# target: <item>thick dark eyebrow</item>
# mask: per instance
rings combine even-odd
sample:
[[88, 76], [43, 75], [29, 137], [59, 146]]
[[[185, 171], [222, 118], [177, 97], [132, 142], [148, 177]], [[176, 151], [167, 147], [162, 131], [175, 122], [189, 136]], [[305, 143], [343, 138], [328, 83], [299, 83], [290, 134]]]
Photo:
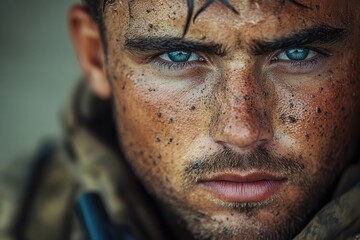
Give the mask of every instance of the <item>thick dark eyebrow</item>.
[[260, 55], [268, 53], [276, 50], [289, 48], [294, 47], [299, 47], [308, 45], [313, 44], [329, 44], [338, 42], [344, 39], [348, 35], [348, 31], [345, 29], [332, 27], [327, 25], [322, 25], [320, 26], [315, 26], [310, 28], [304, 29], [300, 31], [278, 39], [268, 41], [266, 40], [255, 40], [251, 48], [253, 55]]
[[223, 47], [221, 44], [213, 43], [207, 43], [189, 40], [177, 37], [136, 37], [134, 38], [127, 38], [125, 41], [125, 46], [128, 50], [144, 52], [145, 51], [172, 51], [183, 50], [197, 52], [201, 52], [210, 53], [218, 55], [224, 55], [225, 52]]

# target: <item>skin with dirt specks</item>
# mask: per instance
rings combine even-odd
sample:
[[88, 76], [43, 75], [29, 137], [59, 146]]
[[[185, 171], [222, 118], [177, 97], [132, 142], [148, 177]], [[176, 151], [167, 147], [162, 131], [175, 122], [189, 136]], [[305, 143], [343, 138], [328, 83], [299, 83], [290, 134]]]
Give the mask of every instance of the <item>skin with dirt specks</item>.
[[[154, 51], [133, 51], [125, 47], [126, 38], [143, 37], [182, 37], [187, 10], [185, 1], [165, 0], [146, 1], [116, 1], [105, 8], [105, 18], [107, 49], [105, 68], [111, 88], [114, 104], [121, 147], [127, 159], [148, 190], [162, 202], [165, 210], [181, 219], [185, 228], [196, 238], [237, 239], [288, 239], [295, 236], [326, 200], [337, 177], [354, 157], [359, 133], [360, 82], [359, 59], [359, 14], [354, 10], [360, 8], [357, 0], [347, 1], [321, 0], [301, 2], [312, 8], [306, 9], [295, 5], [279, 3], [275, 1], [232, 1], [239, 14], [235, 14], [221, 4], [214, 4], [197, 17], [196, 22], [191, 24], [185, 39], [209, 43], [218, 43], [226, 47], [224, 56], [203, 52], [196, 52], [204, 61], [197, 61], [182, 67], [170, 67], [159, 62], [159, 55], [163, 53], [161, 49]], [[253, 203], [231, 203], [222, 202], [197, 184], [195, 179], [214, 175], [218, 168], [229, 172], [263, 170], [270, 169], [270, 173], [287, 179], [285, 186], [266, 201]], [[283, 49], [255, 56], [251, 51], [253, 40], [268, 40], [277, 39], [308, 27], [325, 24], [333, 27], [346, 29], [348, 33], [342, 40], [326, 44], [318, 43], [307, 46], [311, 49], [321, 49], [325, 54], [306, 64], [294, 64], [284, 61], [271, 61], [271, 57]], [[216, 153], [224, 158], [215, 158], [217, 168], [202, 168]], [[227, 162], [224, 151], [231, 152], [241, 163]]]

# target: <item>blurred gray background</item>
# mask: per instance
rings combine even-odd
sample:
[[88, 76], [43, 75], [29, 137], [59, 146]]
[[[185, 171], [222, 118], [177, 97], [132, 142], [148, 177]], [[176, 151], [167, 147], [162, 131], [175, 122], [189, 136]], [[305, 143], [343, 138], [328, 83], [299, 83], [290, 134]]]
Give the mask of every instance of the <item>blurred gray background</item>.
[[77, 64], [68, 35], [66, 24], [67, 8], [77, 0], [0, 0], [0, 94], [1, 98], [0, 107], [0, 167], [17, 157], [32, 151], [44, 137], [58, 135], [60, 131], [59, 116], [60, 111], [80, 75], [80, 71]]

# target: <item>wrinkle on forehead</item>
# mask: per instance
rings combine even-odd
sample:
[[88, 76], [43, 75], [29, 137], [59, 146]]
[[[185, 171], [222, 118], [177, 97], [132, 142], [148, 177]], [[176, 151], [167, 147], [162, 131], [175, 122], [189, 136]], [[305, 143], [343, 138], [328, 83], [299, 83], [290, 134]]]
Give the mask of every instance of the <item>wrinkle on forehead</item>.
[[129, 1], [128, 6], [129, 17], [127, 20], [128, 22], [126, 32], [126, 36], [138, 35], [139, 34], [144, 33], [147, 35], [151, 35], [154, 33], [158, 33], [155, 35], [163, 35], [162, 32], [169, 33], [169, 31], [174, 32], [179, 32], [179, 37], [181, 29], [179, 28], [179, 24], [185, 24], [185, 18], [187, 13], [187, 9], [185, 1], [163, 0], [149, 0], [145, 1]]
[[[225, 24], [231, 21], [234, 26], [240, 27], [246, 24], [256, 24], [259, 22], [264, 20], [264, 15], [263, 7], [277, 9], [276, 11], [288, 2], [297, 7], [304, 6], [301, 4], [293, 4], [298, 1], [282, 0], [251, 0], [233, 1], [229, 3], [239, 14], [235, 13], [225, 4], [218, 0], [213, 0], [199, 16], [199, 18], [207, 18], [210, 16], [219, 24]], [[129, 11], [135, 11], [138, 9], [144, 8], [151, 9], [159, 13], [154, 17], [161, 19], [166, 20], [166, 16], [161, 15], [168, 11], [173, 11], [166, 8], [169, 7], [178, 5], [183, 11], [181, 15], [185, 22], [188, 13], [190, 15], [189, 10], [185, 0], [181, 1], [169, 0], [150, 0], [145, 2], [132, 0], [123, 0], [129, 3]], [[194, 14], [198, 12], [201, 8], [209, 2], [209, 0], [193, 0], [195, 7]], [[196, 24], [195, 19], [192, 19], [194, 24]]]
[[[129, 14], [128, 25], [126, 33], [131, 35], [132, 33], [139, 32], [147, 33], [148, 35], [157, 32], [157, 35], [162, 35], [162, 30], [166, 34], [168, 34], [170, 30], [173, 34], [181, 36], [183, 32], [186, 21], [186, 17], [188, 13], [188, 9], [185, 1], [171, 0], [152, 0], [144, 2], [140, 1], [131, 1], [127, 0]], [[231, 3], [240, 14], [236, 14], [219, 2], [216, 1], [212, 4], [202, 13], [198, 17], [195, 22], [190, 23], [190, 30], [197, 26], [201, 26], [203, 23], [207, 24], [210, 20], [220, 27], [225, 26], [233, 28], [239, 28], [247, 24], [251, 24], [254, 25], [262, 21], [265, 21], [265, 16], [260, 1], [252, 0], [245, 1], [240, 1]], [[205, 0], [195, 1], [195, 13], [205, 2]], [[149, 26], [153, 27], [153, 29], [149, 29]]]
[[[199, 16], [197, 21], [201, 21], [201, 18], [207, 18], [207, 14], [213, 17], [213, 20], [219, 24], [228, 24], [230, 20], [232, 25], [236, 28], [242, 27], [247, 24], [256, 24], [264, 20], [265, 15], [262, 8], [263, 8], [259, 2], [260, 1], [248, 0], [244, 1], [239, 1], [232, 3], [232, 4], [239, 14], [236, 14], [230, 11], [229, 9], [217, 2], [210, 6], [205, 10], [206, 11]], [[202, 4], [197, 4], [200, 5]]]
[[[212, 4], [203, 12], [198, 17], [195, 22], [191, 23], [187, 37], [199, 40], [208, 36], [213, 36], [213, 40], [226, 39], [230, 41], [233, 37], [241, 38], [240, 34], [234, 34], [235, 32], [240, 33], [245, 36], [251, 36], [257, 33], [258, 37], [271, 38], [269, 34], [274, 33], [282, 35], [289, 31], [289, 23], [292, 22], [291, 29], [300, 29], [304, 27], [319, 23], [319, 21], [339, 24], [339, 18], [349, 18], [350, 14], [346, 14], [346, 10], [349, 4], [339, 3], [332, 0], [320, 0], [311, 2], [304, 0], [300, 2], [311, 7], [311, 9], [306, 9], [290, 3], [279, 0], [250, 0], [234, 1], [229, 1], [240, 14], [236, 14], [219, 2], [216, 1]], [[112, 21], [123, 21], [120, 23], [115, 23], [115, 26], [120, 26], [121, 31], [117, 31], [117, 36], [120, 40], [124, 35], [128, 38], [139, 35], [152, 37], [163, 36], [181, 37], [183, 33], [186, 21], [188, 10], [185, 0], [149, 0], [145, 1], [127, 0], [116, 0], [108, 10], [117, 8], [119, 11], [123, 11], [124, 17], [115, 19]], [[207, 1], [205, 0], [195, 0], [195, 13]], [[336, 17], [333, 15], [334, 11], [344, 13]]]

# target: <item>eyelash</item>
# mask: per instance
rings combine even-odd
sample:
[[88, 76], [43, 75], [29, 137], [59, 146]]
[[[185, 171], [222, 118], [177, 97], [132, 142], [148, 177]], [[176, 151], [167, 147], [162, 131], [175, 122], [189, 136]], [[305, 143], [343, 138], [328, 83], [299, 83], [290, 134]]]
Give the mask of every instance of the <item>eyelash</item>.
[[[306, 60], [296, 60], [298, 61], [290, 60], [285, 60], [273, 59], [277, 56], [286, 51], [286, 49], [283, 49], [274, 54], [270, 58], [270, 63], [272, 64], [276, 63], [283, 64], [290, 64], [292, 68], [303, 70], [309, 69], [317, 65], [321, 59], [330, 56], [322, 50], [316, 49], [315, 48], [297, 47], [300, 48], [308, 49], [315, 52], [316, 56]], [[206, 63], [206, 60], [197, 53], [195, 53], [199, 55], [200, 59], [196, 61], [182, 62], [173, 62], [161, 60], [160, 56], [169, 52], [162, 52], [156, 55], [149, 58], [147, 62], [152, 62], [156, 66], [161, 69], [169, 71], [181, 71], [185, 69], [193, 67], [192, 66]]]
[[293, 67], [298, 68], [302, 68], [311, 67], [317, 65], [319, 62], [320, 58], [324, 57], [322, 56], [318, 56], [316, 57], [308, 60], [296, 61], [289, 61], [289, 65], [290, 63]]
[[160, 56], [163, 54], [167, 53], [169, 52], [162, 52], [158, 54], [157, 54], [154, 56], [150, 57], [150, 61], [148, 62], [151, 62], [161, 69], [163, 69], [169, 71], [178, 71], [185, 70], [183, 69], [194, 67], [192, 66], [202, 64], [206, 62], [205, 59], [198, 54], [200, 58], [200, 59], [196, 61], [182, 62], [177, 62], [179, 63], [162, 60], [161, 60]]
[[307, 49], [315, 52], [316, 54], [315, 56], [309, 59], [305, 60], [296, 60], [298, 61], [292, 60], [287, 60], [275, 59], [275, 57], [280, 55], [280, 54], [285, 52], [288, 49], [283, 49], [277, 52], [270, 57], [270, 63], [272, 64], [276, 63], [283, 64], [290, 64], [292, 68], [295, 68], [301, 70], [311, 69], [313, 67], [319, 64], [320, 60], [329, 56], [330, 55], [323, 50], [313, 48], [305, 47], [295, 47], [293, 48], [298, 48]]

